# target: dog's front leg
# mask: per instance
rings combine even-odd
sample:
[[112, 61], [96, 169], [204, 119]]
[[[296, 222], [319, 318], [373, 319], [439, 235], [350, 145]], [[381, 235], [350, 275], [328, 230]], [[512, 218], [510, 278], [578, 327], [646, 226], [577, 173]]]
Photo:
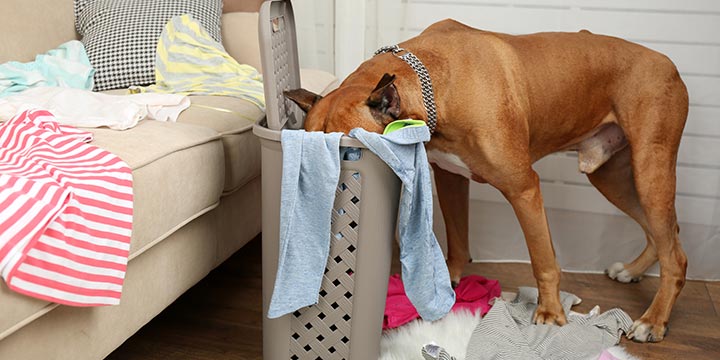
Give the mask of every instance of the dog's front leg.
[[539, 304], [533, 319], [538, 324], [555, 324], [562, 325], [567, 322], [559, 297], [560, 270], [556, 260], [540, 189], [538, 176], [531, 168], [526, 171], [514, 174], [504, 180], [502, 186], [498, 187], [511, 204], [525, 236], [534, 275], [537, 282], [539, 294]]
[[465, 265], [470, 260], [468, 240], [468, 213], [469, 191], [469, 180], [463, 176], [449, 172], [433, 164], [434, 177], [441, 209], [446, 228], [448, 252], [448, 258], [447, 263], [450, 276], [453, 287], [457, 286], [462, 275]]

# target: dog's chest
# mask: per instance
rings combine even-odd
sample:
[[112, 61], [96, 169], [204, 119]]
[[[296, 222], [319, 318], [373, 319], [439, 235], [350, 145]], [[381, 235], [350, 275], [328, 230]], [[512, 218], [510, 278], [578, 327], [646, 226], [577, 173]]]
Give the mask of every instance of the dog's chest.
[[467, 166], [460, 157], [454, 154], [444, 152], [434, 149], [427, 151], [428, 160], [442, 169], [452, 173], [460, 175], [469, 179], [472, 179], [472, 174]]

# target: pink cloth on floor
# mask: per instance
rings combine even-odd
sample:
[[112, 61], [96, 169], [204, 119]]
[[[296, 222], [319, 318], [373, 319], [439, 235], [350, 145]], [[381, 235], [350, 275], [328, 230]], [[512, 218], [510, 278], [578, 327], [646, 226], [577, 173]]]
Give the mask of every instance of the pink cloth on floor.
[[[455, 288], [456, 298], [456, 302], [451, 311], [465, 310], [475, 313], [479, 311], [481, 315], [485, 315], [489, 310], [491, 306], [490, 301], [495, 298], [501, 296], [501, 288], [498, 280], [487, 279], [478, 275], [471, 275], [461, 278], [459, 285]], [[383, 330], [387, 329], [396, 328], [420, 317], [415, 308], [407, 297], [399, 274], [390, 276], [383, 322]]]
[[598, 360], [619, 360], [619, 359], [612, 355], [608, 350], [604, 350], [601, 354]]

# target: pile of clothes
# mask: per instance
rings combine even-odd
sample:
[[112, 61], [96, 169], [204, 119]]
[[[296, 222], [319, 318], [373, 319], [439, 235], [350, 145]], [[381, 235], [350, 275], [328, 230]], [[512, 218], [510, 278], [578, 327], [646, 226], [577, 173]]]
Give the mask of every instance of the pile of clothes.
[[[561, 301], [568, 320], [565, 326], [533, 324], [532, 318], [538, 303], [538, 293], [536, 288], [520, 287], [517, 294], [510, 300], [505, 300], [507, 294], [501, 295], [500, 285], [496, 280], [492, 280], [476, 275], [471, 275], [462, 278], [455, 290], [457, 300], [451, 311], [463, 311], [473, 313], [482, 317], [474, 328], [463, 357], [470, 360], [511, 359], [523, 360], [568, 359], [617, 360], [610, 349], [619, 343], [623, 332], [627, 334], [633, 322], [628, 314], [617, 308], [601, 313], [597, 305], [588, 313], [584, 314], [571, 311], [572, 306], [579, 304], [582, 300], [571, 293], [561, 292]], [[401, 278], [397, 275], [390, 276], [383, 327], [386, 332], [392, 332], [413, 321], [422, 321], [404, 292]], [[417, 350], [425, 360], [453, 360], [457, 359], [440, 344], [430, 343]]]

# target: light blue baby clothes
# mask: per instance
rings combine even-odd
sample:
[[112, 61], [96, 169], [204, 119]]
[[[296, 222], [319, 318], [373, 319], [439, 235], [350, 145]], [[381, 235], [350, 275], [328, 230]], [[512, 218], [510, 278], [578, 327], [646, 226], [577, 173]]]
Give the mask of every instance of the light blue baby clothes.
[[402, 278], [407, 296], [423, 319], [433, 321], [444, 317], [451, 309], [455, 302], [455, 293], [451, 286], [449, 274], [442, 251], [433, 232], [432, 216], [433, 204], [429, 165], [423, 142], [431, 140], [428, 126], [414, 126], [403, 128], [385, 135], [369, 132], [360, 128], [352, 129], [349, 135], [358, 139], [390, 167], [403, 183], [398, 216], [400, 259], [402, 267]]
[[279, 243], [279, 261], [273, 293], [268, 311], [268, 318], [276, 318], [295, 311], [300, 308], [317, 303], [322, 279], [329, 252], [331, 228], [331, 214], [340, 172], [340, 157], [339, 144], [342, 133], [305, 132], [304, 130], [283, 130], [281, 136], [283, 155]]
[[0, 97], [20, 92], [30, 88], [42, 86], [64, 87], [91, 90], [94, 85], [93, 77], [95, 71], [91, 65], [83, 44], [79, 41], [73, 40], [61, 45], [45, 54], [37, 55], [35, 61], [26, 63], [12, 62], [0, 64]]

